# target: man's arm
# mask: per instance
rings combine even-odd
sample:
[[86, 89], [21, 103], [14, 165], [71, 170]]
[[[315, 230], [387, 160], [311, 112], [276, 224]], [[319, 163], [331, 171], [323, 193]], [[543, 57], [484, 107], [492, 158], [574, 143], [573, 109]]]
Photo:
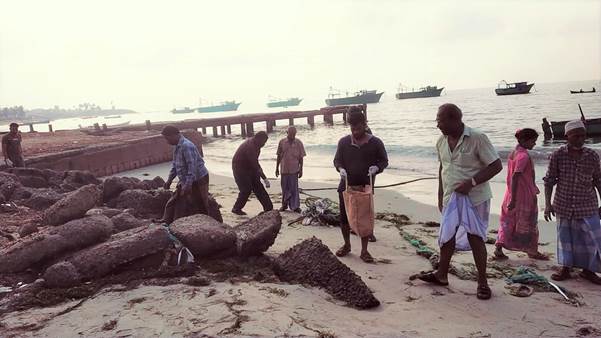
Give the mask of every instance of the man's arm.
[[442, 181], [442, 164], [439, 164], [438, 179], [438, 207], [440, 212], [442, 213], [443, 207], [443, 199], [444, 193]]
[[388, 167], [389, 162], [388, 161], [387, 153], [384, 145], [382, 141], [378, 142], [377, 153], [376, 159], [377, 157], [376, 165], [377, 165], [379, 169], [378, 173], [381, 173], [384, 169]]
[[[502, 163], [500, 159], [497, 159], [481, 170], [473, 177], [473, 179], [477, 185], [481, 184], [488, 181], [496, 175], [502, 170]], [[467, 194], [471, 191], [474, 186], [472, 180], [468, 180], [461, 183], [455, 190], [457, 192], [461, 194]]]
[[281, 156], [282, 152], [281, 147], [281, 140], [280, 143], [279, 142], [278, 147], [276, 153], [277, 157], [276, 160], [276, 167], [275, 176], [278, 177], [279, 175], [279, 168], [281, 161]]
[[549, 163], [546, 175], [543, 179], [544, 181], [545, 203], [544, 218], [547, 222], [552, 220], [551, 216], [555, 216], [555, 212], [552, 203], [552, 198], [554, 186], [557, 184], [559, 172], [558, 161], [556, 155], [552, 153]]
[[201, 166], [198, 160], [200, 156], [195, 146], [186, 146], [182, 148], [182, 153], [184, 157], [187, 168], [186, 169], [186, 175], [182, 183], [182, 187], [184, 194], [190, 191], [194, 182], [196, 178], [194, 175], [194, 168]]
[[342, 138], [338, 143], [338, 144], [333, 162], [334, 165], [337, 171], [340, 171], [340, 169], [345, 169], [344, 166], [344, 160], [342, 152]]

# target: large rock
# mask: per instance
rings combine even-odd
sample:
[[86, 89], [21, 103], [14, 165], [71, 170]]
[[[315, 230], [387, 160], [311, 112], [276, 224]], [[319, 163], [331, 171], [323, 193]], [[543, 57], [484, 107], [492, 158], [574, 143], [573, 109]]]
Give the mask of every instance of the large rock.
[[81, 249], [94, 244], [107, 240], [111, 235], [113, 229], [111, 220], [104, 216], [97, 215], [72, 221], [60, 226], [47, 228], [26, 237], [11, 246], [0, 251], [0, 273], [15, 272], [23, 271], [36, 264], [54, 258], [59, 255]]
[[151, 190], [155, 189], [162, 188], [165, 182], [162, 178], [157, 176], [152, 180], [146, 180], [140, 181], [139, 179], [132, 177], [110, 177], [104, 180], [103, 185], [103, 201], [106, 202], [118, 196], [122, 192], [126, 190], [133, 189]]
[[124, 210], [106, 207], [102, 206], [103, 207], [96, 207], [91, 209], [86, 212], [86, 216], [97, 215], [103, 215], [109, 218], [113, 218], [115, 216], [124, 212]]
[[27, 198], [18, 202], [21, 204], [33, 209], [41, 211], [46, 209], [53, 205], [64, 197], [64, 195], [52, 189], [29, 189], [28, 191], [31, 195]]
[[111, 218], [114, 225], [114, 233], [120, 232], [131, 229], [149, 225], [151, 223], [147, 220], [139, 219], [135, 217], [128, 212], [123, 212], [116, 215]]
[[274, 242], [280, 230], [282, 221], [280, 213], [275, 210], [265, 212], [235, 227], [234, 230], [237, 236], [237, 251], [238, 255], [244, 257], [258, 255], [266, 251]]
[[222, 215], [220, 211], [221, 206], [215, 199], [211, 194], [209, 194], [208, 199], [208, 207], [209, 205], [208, 215], [210, 216], [219, 222], [223, 223], [223, 220]]
[[335, 298], [346, 302], [358, 308], [364, 309], [379, 306], [380, 302], [376, 299], [370, 290], [360, 277], [344, 264], [315, 236], [294, 246], [282, 254], [276, 259], [275, 270], [281, 280], [292, 283], [307, 284], [323, 288]]
[[141, 217], [146, 218], [161, 217], [163, 213], [165, 205], [171, 196], [171, 191], [161, 189], [155, 190], [150, 190], [134, 189], [132, 190], [124, 190], [119, 196], [108, 203], [110, 207], [122, 209], [133, 209], [133, 212], [136, 217]]
[[10, 200], [14, 191], [23, 186], [18, 179], [16, 175], [4, 172], [0, 172], [0, 193], [4, 198], [6, 200]]
[[230, 256], [236, 254], [236, 243], [237, 237], [232, 228], [217, 221], [211, 217], [203, 214], [198, 214], [177, 219], [171, 224], [170, 229], [171, 233], [176, 237], [197, 257]]
[[99, 185], [102, 182], [96, 178], [91, 172], [87, 171], [73, 170], [64, 172], [63, 182], [60, 184], [60, 188], [64, 191], [72, 191], [89, 184]]
[[101, 193], [97, 186], [93, 185], [86, 185], [70, 193], [54, 204], [46, 211], [43, 218], [43, 222], [48, 225], [59, 225], [74, 219], [80, 218], [84, 216], [88, 210], [92, 208], [99, 203]]
[[151, 227], [127, 236], [120, 236], [107, 242], [79, 251], [65, 261], [54, 264], [47, 269], [43, 276], [48, 286], [55, 287], [66, 287], [75, 285], [83, 281], [89, 280], [107, 275], [119, 266], [156, 253], [169, 249], [172, 245], [172, 241], [169, 237], [168, 232], [163, 227]]

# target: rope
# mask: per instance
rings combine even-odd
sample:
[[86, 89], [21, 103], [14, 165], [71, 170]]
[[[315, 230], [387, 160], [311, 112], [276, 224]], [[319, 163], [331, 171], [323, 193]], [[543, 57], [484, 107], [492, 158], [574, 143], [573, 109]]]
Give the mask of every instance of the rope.
[[[412, 179], [414, 180], [405, 181], [388, 185], [374, 186], [374, 188], [386, 188], [403, 185], [419, 181], [437, 179], [437, 177], [422, 177], [424, 178]], [[321, 191], [332, 190], [336, 190], [339, 188], [335, 187], [329, 187], [327, 188], [315, 188], [307, 189], [301, 188], [299, 189], [302, 194], [302, 192], [311, 191]]]

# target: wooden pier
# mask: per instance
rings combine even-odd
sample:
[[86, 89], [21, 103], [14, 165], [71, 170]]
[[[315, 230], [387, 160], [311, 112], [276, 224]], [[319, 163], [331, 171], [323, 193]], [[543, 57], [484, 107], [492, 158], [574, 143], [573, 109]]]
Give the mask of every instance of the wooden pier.
[[321, 116], [325, 125], [333, 125], [335, 115], [342, 115], [342, 120], [345, 124], [347, 120], [347, 116], [350, 112], [361, 111], [367, 118], [367, 109], [366, 105], [354, 105], [352, 106], [347, 106], [325, 107], [318, 110], [302, 111], [289, 111], [273, 113], [255, 114], [248, 114], [225, 117], [198, 119], [192, 119], [180, 121], [164, 122], [152, 122], [148, 120], [143, 124], [130, 125], [118, 128], [119, 130], [124, 131], [162, 130], [165, 125], [172, 125], [177, 127], [181, 130], [201, 130], [203, 135], [208, 135], [207, 131], [211, 132], [213, 137], [223, 137], [232, 133], [232, 126], [239, 126], [240, 134], [243, 137], [252, 137], [255, 133], [255, 124], [264, 124], [264, 130], [268, 133], [272, 133], [278, 121], [285, 120], [289, 126], [295, 125], [295, 120], [304, 119], [309, 126], [314, 127], [316, 116]]

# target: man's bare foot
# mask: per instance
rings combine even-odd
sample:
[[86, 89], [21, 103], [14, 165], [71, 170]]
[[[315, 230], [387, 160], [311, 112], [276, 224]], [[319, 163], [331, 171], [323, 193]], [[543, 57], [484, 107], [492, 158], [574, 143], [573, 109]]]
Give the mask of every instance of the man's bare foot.
[[548, 260], [550, 259], [548, 255], [541, 253], [537, 251], [538, 252], [533, 253], [529, 253], [528, 256], [529, 258], [539, 260]]
[[347, 255], [351, 252], [351, 246], [346, 244], [341, 247], [341, 248], [337, 250], [335, 254], [339, 257], [343, 257]]
[[563, 281], [571, 278], [570, 271], [571, 273], [571, 269], [568, 267], [562, 267], [559, 272], [553, 273], [550, 278], [556, 281]]
[[595, 284], [600, 285], [601, 285], [601, 277], [600, 277], [595, 273], [589, 270], [583, 270], [579, 275], [581, 276], [579, 277], [586, 279]]
[[360, 257], [364, 262], [369, 263], [374, 263], [375, 261], [374, 259], [369, 252], [365, 251], [361, 253]]

